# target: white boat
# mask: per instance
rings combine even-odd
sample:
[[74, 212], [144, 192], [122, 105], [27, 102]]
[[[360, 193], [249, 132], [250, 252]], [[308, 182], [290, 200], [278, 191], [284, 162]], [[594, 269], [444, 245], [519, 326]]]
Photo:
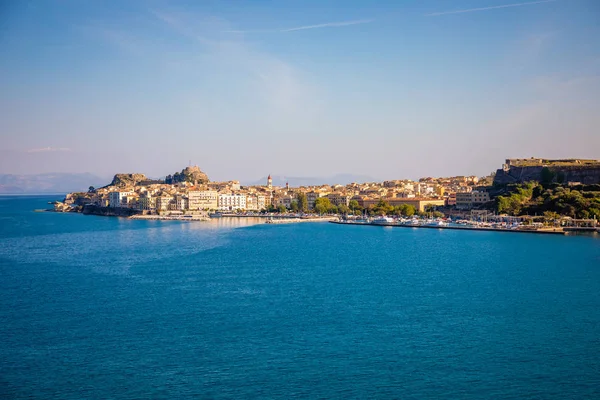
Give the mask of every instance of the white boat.
[[390, 224], [395, 222], [394, 218], [383, 216], [373, 219], [371, 222], [374, 224]]
[[448, 226], [448, 223], [442, 220], [435, 220], [433, 221], [429, 221], [424, 225], [429, 226]]

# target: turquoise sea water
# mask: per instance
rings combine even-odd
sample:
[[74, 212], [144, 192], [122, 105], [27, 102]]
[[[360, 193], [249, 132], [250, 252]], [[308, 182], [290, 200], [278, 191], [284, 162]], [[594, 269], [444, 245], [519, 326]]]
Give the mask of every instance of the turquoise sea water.
[[586, 236], [561, 237], [538, 235], [346, 226], [330, 224], [251, 225], [255, 221], [222, 219], [213, 223], [139, 221], [72, 214], [35, 213], [31, 210], [46, 207], [51, 197], [0, 197], [0, 397], [50, 399], [239, 398], [538, 398], [600, 398], [600, 239]]

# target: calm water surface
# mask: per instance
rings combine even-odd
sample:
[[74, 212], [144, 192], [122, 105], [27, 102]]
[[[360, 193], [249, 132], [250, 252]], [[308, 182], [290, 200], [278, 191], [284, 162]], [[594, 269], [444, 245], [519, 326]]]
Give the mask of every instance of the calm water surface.
[[518, 234], [362, 227], [328, 224], [252, 225], [256, 221], [223, 219], [213, 223], [138, 221], [71, 214], [35, 213], [31, 210], [47, 207], [48, 197], [0, 197], [0, 398], [80, 399], [207, 398], [541, 398], [600, 398], [600, 238], [580, 236], [566, 237]]

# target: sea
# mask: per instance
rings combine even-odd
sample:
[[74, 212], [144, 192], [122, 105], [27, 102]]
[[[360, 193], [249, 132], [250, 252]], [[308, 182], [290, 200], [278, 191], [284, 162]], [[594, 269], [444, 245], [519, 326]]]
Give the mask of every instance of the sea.
[[0, 196], [0, 398], [5, 399], [439, 399], [600, 399], [600, 237], [588, 235], [567, 236], [340, 225], [327, 223], [265, 224], [258, 219], [224, 218], [209, 222], [147, 221], [66, 213], [36, 212], [61, 196]]

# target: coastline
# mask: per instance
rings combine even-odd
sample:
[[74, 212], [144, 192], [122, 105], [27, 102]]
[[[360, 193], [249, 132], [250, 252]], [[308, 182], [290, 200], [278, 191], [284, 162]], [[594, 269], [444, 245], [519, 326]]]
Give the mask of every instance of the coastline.
[[256, 215], [234, 214], [224, 214], [220, 217], [214, 218], [203, 215], [142, 215], [137, 210], [125, 209], [116, 209], [108, 207], [86, 206], [82, 209], [74, 209], [67, 211], [62, 211], [51, 209], [35, 209], [34, 212], [75, 213], [80, 214], [123, 218], [139, 220], [183, 221], [192, 222], [208, 222], [224, 218], [252, 218], [265, 219], [264, 224], [286, 224], [308, 222], [327, 222], [342, 225], [350, 225], [407, 228], [415, 228], [457, 230], [499, 232], [526, 233], [554, 235], [574, 235], [579, 234], [600, 235], [600, 228], [570, 227], [531, 229], [509, 229], [486, 227], [444, 226], [420, 225], [408, 225], [393, 223], [373, 223], [342, 221], [337, 217], [308, 217], [277, 215]]
[[411, 228], [440, 229], [455, 230], [478, 231], [506, 232], [519, 233], [532, 233], [539, 234], [562, 235], [566, 235], [570, 232], [562, 230], [562, 228], [557, 228], [557, 230], [531, 229], [506, 229], [482, 227], [472, 227], [450, 226], [440, 226], [418, 225], [406, 225], [390, 223], [383, 223], [379, 224], [354, 222], [330, 221], [331, 223], [343, 225], [375, 226], [384, 227]]

